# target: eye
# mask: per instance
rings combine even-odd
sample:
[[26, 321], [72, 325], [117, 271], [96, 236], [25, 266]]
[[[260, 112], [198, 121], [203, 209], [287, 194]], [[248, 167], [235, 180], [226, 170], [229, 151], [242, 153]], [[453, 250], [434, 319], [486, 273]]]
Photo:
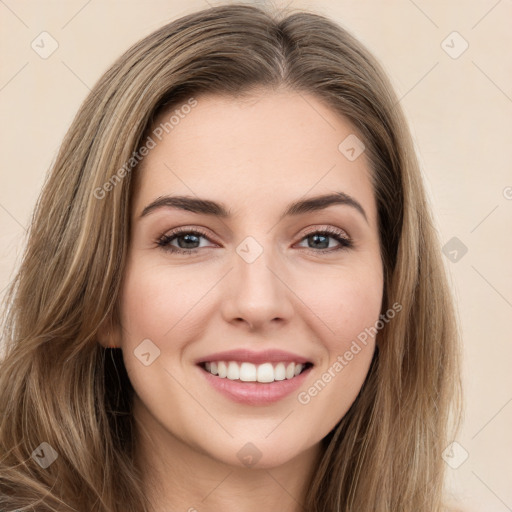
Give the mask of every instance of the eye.
[[[162, 235], [157, 241], [157, 245], [166, 251], [176, 254], [193, 255], [201, 248], [205, 248], [205, 246], [201, 246], [201, 238], [211, 241], [207, 234], [203, 231], [197, 228], [193, 229], [185, 227], [174, 229], [171, 233]], [[342, 230], [328, 227], [321, 230], [314, 230], [307, 233], [301, 240], [312, 240], [312, 244], [304, 248], [308, 251], [316, 254], [321, 253], [328, 253], [353, 247], [353, 242]], [[330, 247], [330, 239], [334, 239], [337, 242], [338, 246]], [[172, 244], [177, 242], [177, 246]]]
[[[162, 235], [157, 241], [157, 245], [164, 250], [172, 253], [190, 255], [197, 252], [200, 247], [200, 239], [202, 238], [209, 239], [205, 232], [198, 229], [192, 229], [185, 227], [181, 228], [178, 228], [171, 232], [172, 233]], [[178, 243], [178, 247], [171, 244], [176, 241]]]
[[[319, 253], [328, 253], [353, 247], [353, 241], [341, 230], [334, 228], [328, 227], [321, 230], [316, 230], [308, 232], [303, 238], [302, 240], [312, 241], [311, 246], [309, 243], [306, 249], [310, 252]], [[330, 239], [334, 239], [338, 244], [338, 245], [330, 248]]]

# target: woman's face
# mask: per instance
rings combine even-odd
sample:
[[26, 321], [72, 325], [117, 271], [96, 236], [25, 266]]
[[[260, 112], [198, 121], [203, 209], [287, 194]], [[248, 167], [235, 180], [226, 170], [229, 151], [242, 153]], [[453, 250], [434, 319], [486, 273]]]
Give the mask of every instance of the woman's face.
[[[154, 130], [147, 154], [137, 171], [132, 217], [132, 232], [121, 296], [121, 328], [118, 334], [126, 368], [135, 391], [134, 413], [140, 425], [161, 448], [168, 442], [230, 465], [268, 467], [280, 465], [315, 447], [332, 430], [353, 403], [365, 379], [375, 348], [375, 339], [362, 334], [379, 320], [383, 290], [383, 274], [379, 249], [376, 204], [371, 186], [368, 162], [351, 125], [310, 94], [263, 91], [248, 101], [212, 95], [200, 96], [156, 120], [168, 125]], [[320, 196], [337, 196], [340, 201], [311, 200]]]

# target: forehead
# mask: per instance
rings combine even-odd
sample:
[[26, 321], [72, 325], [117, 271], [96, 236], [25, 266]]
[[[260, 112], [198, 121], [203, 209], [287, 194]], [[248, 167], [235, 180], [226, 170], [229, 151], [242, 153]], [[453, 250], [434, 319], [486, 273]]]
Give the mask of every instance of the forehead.
[[221, 200], [237, 210], [251, 206], [287, 203], [302, 196], [339, 191], [355, 196], [365, 207], [371, 218], [375, 216], [375, 205], [370, 179], [370, 167], [364, 152], [355, 159], [348, 159], [344, 142], [360, 139], [354, 127], [348, 120], [336, 113], [320, 99], [310, 94], [288, 91], [265, 91], [240, 98], [222, 95], [203, 94], [177, 104], [158, 116], [149, 134], [155, 144], [136, 170], [137, 180], [134, 207], [140, 213], [144, 203], [164, 194], [184, 194]]

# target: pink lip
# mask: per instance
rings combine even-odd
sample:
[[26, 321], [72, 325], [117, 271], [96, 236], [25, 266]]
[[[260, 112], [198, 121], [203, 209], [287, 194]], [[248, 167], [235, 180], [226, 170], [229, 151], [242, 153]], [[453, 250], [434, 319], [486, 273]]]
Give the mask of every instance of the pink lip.
[[255, 364], [262, 364], [266, 362], [292, 362], [304, 364], [311, 361], [303, 357], [289, 352], [271, 349], [259, 352], [255, 352], [245, 349], [237, 349], [208, 355], [196, 361], [196, 364], [201, 364], [205, 362], [222, 361], [249, 362]]
[[291, 379], [287, 379], [280, 381], [275, 381], [271, 383], [245, 382], [218, 377], [213, 375], [201, 367], [197, 367], [211, 386], [225, 396], [238, 403], [242, 403], [248, 405], [267, 405], [282, 399], [295, 391], [302, 385], [309, 374], [312, 368], [311, 366], [297, 376]]

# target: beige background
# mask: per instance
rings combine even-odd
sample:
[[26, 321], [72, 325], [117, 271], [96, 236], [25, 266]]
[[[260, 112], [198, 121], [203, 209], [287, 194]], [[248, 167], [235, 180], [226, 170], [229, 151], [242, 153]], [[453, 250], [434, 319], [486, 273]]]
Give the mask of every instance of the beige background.
[[[512, 313], [512, 62], [512, 4], [511, 0], [443, 1], [412, 0], [368, 1], [296, 1], [291, 6], [304, 7], [329, 15], [355, 34], [379, 58], [393, 81], [409, 120], [444, 245], [455, 236], [467, 247], [467, 253], [454, 262], [445, 257], [456, 294], [464, 338], [465, 421], [452, 460], [458, 460], [464, 449], [470, 456], [458, 469], [448, 468], [449, 486], [468, 511], [512, 512], [512, 338], [509, 330]], [[103, 72], [131, 44], [176, 17], [219, 2], [205, 1], [106, 1], [96, 0], [42, 1], [0, 0], [0, 32], [2, 65], [0, 71], [1, 151], [0, 224], [0, 292], [1, 296], [19, 261], [25, 240], [25, 231], [47, 170], [80, 103]], [[31, 42], [51, 49], [49, 36], [38, 36], [46, 30], [58, 44], [57, 50], [44, 60], [31, 48]], [[466, 40], [470, 47], [457, 58], [451, 58], [463, 48]], [[451, 34], [456, 30], [463, 39]]]

